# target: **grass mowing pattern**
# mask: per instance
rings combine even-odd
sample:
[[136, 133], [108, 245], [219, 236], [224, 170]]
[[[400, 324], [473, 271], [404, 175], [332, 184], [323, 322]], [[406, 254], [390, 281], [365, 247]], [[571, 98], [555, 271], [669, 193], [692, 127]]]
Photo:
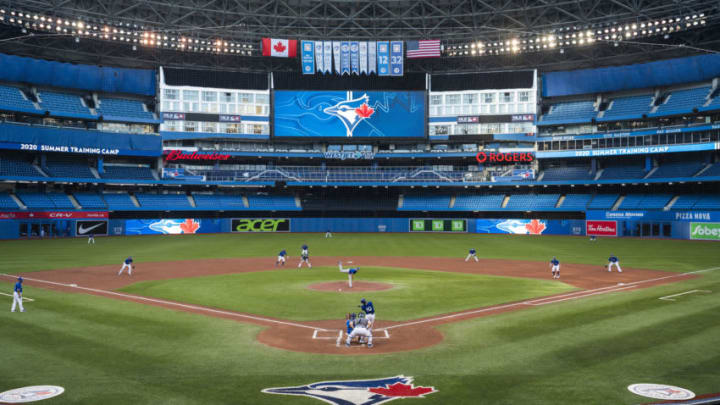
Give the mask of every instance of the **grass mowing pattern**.
[[328, 281], [347, 281], [347, 276], [333, 267], [317, 267], [299, 270], [290, 267], [282, 270], [142, 282], [125, 287], [122, 291], [135, 294], [273, 317], [300, 321], [342, 318], [345, 313], [357, 312], [360, 299], [364, 297], [370, 298], [375, 304], [379, 319], [400, 321], [555, 294], [573, 290], [571, 286], [555, 281], [443, 272], [375, 267], [362, 267], [357, 279], [394, 284], [395, 288], [382, 291], [360, 293], [346, 293], [317, 291], [306, 288], [311, 284]]

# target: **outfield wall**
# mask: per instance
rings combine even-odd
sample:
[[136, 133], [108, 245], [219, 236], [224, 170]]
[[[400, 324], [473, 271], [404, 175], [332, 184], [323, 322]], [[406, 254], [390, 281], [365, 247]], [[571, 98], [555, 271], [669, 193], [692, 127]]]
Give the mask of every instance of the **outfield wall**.
[[720, 212], [587, 211], [586, 220], [453, 218], [449, 217], [421, 218], [307, 218], [272, 217], [252, 218], [240, 215], [234, 218], [121, 219], [107, 219], [107, 213], [87, 212], [64, 213], [65, 218], [57, 218], [58, 213], [28, 213], [21, 218], [4, 218], [0, 214], [0, 239], [14, 239], [32, 237], [85, 237], [91, 234], [98, 236], [119, 236], [165, 234], [306, 232], [324, 233], [329, 230], [335, 233], [369, 233], [378, 232], [411, 233], [429, 232], [442, 233], [468, 233], [581, 236], [594, 234], [605, 237], [648, 237], [707, 240], [720, 240]]

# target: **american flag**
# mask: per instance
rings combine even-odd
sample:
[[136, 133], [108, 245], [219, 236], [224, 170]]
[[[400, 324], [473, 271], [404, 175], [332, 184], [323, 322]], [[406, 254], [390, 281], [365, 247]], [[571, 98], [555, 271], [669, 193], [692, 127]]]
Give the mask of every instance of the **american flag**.
[[407, 48], [406, 46], [407, 51], [406, 55], [408, 59], [419, 58], [441, 57], [441, 45], [440, 40], [421, 40], [419, 41], [406, 41]]

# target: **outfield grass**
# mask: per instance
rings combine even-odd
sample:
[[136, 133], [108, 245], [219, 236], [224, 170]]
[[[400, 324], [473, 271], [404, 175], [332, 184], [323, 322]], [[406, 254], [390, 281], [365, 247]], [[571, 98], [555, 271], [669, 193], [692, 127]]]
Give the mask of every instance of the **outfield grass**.
[[[321, 404], [317, 399], [261, 394], [263, 388], [297, 385], [321, 381], [386, 377], [401, 374], [415, 377], [415, 385], [433, 386], [440, 391], [422, 400], [402, 400], [391, 404], [640, 404], [654, 401], [627, 392], [628, 384], [645, 382], [675, 385], [703, 394], [720, 392], [718, 337], [720, 333], [720, 270], [701, 273], [701, 277], [667, 285], [595, 296], [439, 326], [446, 339], [442, 344], [416, 351], [367, 356], [337, 356], [290, 352], [266, 346], [255, 341], [259, 326], [89, 295], [64, 293], [26, 286], [26, 296], [34, 299], [23, 314], [0, 310], [0, 391], [29, 385], [50, 384], [66, 387], [66, 393], [43, 404], [177, 404], [181, 405], [232, 404]], [[218, 257], [274, 256], [282, 246], [292, 254], [301, 243], [309, 243], [312, 255], [356, 256], [365, 255], [464, 256], [468, 247], [477, 246], [481, 257], [544, 260], [556, 254], [563, 262], [604, 264], [610, 252], [619, 255], [623, 266], [676, 271], [689, 271], [720, 266], [719, 244], [666, 240], [604, 239], [592, 244], [584, 238], [420, 234], [339, 235], [327, 241], [320, 235], [289, 234], [285, 235], [206, 235], [175, 237], [98, 238], [97, 246], [87, 246], [84, 239], [0, 242], [0, 267], [4, 273], [103, 264], [116, 264], [131, 253], [139, 262]], [[683, 295], [673, 302], [657, 298], [696, 289], [713, 292]], [[2, 280], [0, 291], [11, 293], [12, 284]], [[277, 285], [279, 291], [291, 284], [287, 280]], [[379, 305], [381, 315], [391, 309]], [[9, 308], [11, 299], [0, 295]]]
[[347, 282], [347, 276], [335, 267], [316, 267], [299, 271], [292, 268], [281, 270], [141, 282], [125, 287], [122, 291], [147, 296], [297, 321], [335, 319], [342, 320], [345, 313], [358, 311], [357, 305], [362, 297], [372, 299], [381, 320], [400, 321], [561, 293], [572, 290], [571, 286], [555, 281], [421, 270], [416, 270], [363, 266], [356, 279], [393, 284], [394, 289], [362, 293], [346, 293], [309, 290], [308, 285], [320, 282], [333, 281]]
[[674, 240], [650, 240], [627, 238], [602, 238], [596, 242], [589, 242], [585, 237], [459, 234], [337, 234], [332, 239], [325, 239], [322, 234], [218, 234], [171, 236], [142, 236], [97, 238], [97, 244], [88, 246], [85, 238], [25, 241], [0, 241], [0, 250], [3, 254], [1, 265], [6, 272], [21, 272], [119, 263], [130, 254], [138, 263], [190, 259], [245, 257], [266, 257], [274, 259], [280, 250], [287, 249], [290, 256], [299, 256], [300, 246], [307, 242], [312, 256], [407, 256], [464, 257], [471, 246], [477, 248], [479, 257], [548, 261], [556, 255], [562, 262], [605, 265], [610, 254], [618, 255], [623, 266], [674, 271], [685, 271], [713, 266], [720, 262], [720, 248], [713, 242]]

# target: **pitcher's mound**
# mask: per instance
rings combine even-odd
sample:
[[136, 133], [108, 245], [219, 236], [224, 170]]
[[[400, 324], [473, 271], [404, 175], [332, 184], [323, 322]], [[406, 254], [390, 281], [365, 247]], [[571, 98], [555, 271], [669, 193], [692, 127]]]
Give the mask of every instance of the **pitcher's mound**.
[[347, 292], [354, 292], [377, 291], [390, 289], [394, 287], [393, 284], [358, 281], [353, 281], [353, 287], [349, 289], [347, 282], [338, 281], [336, 282], [328, 282], [312, 284], [308, 286], [309, 289], [321, 291], [330, 291], [346, 293]]

